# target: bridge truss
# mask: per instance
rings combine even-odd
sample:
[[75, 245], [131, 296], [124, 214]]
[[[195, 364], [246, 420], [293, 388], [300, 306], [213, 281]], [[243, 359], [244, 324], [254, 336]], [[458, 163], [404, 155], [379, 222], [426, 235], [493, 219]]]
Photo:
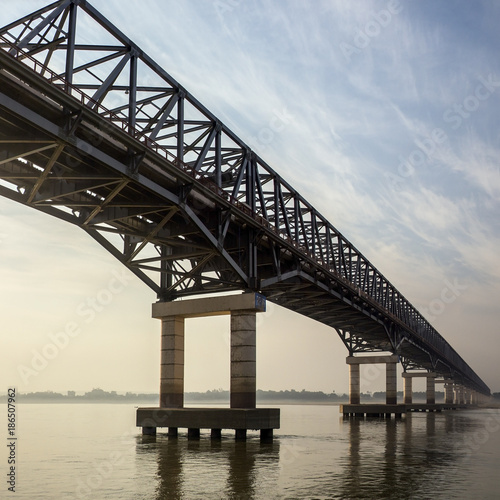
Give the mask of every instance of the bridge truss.
[[420, 368], [438, 372], [482, 393], [489, 394], [489, 388], [446, 341], [392, 284], [329, 222], [286, 181], [174, 79], [85, 0], [61, 0], [0, 29], [0, 195], [79, 226], [156, 292], [160, 301], [198, 294], [250, 290], [260, 292], [273, 302], [335, 328], [350, 352], [389, 351], [400, 355], [404, 368]]

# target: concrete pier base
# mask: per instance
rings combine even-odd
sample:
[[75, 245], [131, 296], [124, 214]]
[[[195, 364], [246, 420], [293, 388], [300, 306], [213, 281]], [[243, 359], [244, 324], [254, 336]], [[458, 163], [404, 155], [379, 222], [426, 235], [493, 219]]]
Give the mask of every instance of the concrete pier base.
[[176, 433], [178, 428], [188, 428], [188, 438], [197, 440], [200, 436], [200, 429], [211, 429], [211, 437], [215, 439], [220, 438], [222, 429], [229, 429], [234, 430], [236, 439], [245, 439], [249, 430], [261, 430], [261, 438], [268, 439], [273, 436], [273, 429], [280, 429], [280, 408], [262, 408], [246, 409], [218, 408], [137, 408], [136, 425], [145, 429], [154, 429], [155, 433], [157, 428], [168, 427], [169, 437], [171, 429], [175, 429]]
[[443, 410], [451, 410], [467, 408], [468, 406], [464, 404], [461, 405], [453, 404], [376, 404], [344, 404], [339, 406], [339, 411], [345, 417], [389, 418], [393, 415], [397, 418], [409, 412], [439, 412]]
[[221, 439], [222, 435], [222, 430], [218, 428], [212, 428], [211, 431], [211, 438], [216, 440]]
[[187, 433], [188, 439], [199, 439], [200, 437], [200, 429], [198, 428], [188, 428], [188, 435]]
[[235, 439], [239, 441], [242, 441], [246, 440], [247, 436], [247, 430], [245, 429], [235, 429]]

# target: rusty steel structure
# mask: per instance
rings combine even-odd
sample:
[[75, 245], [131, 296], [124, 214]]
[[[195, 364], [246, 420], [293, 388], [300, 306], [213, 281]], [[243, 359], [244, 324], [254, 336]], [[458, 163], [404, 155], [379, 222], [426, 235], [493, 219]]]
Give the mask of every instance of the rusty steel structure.
[[153, 290], [162, 302], [198, 294], [247, 290], [260, 292], [271, 301], [335, 328], [350, 353], [373, 351], [398, 353], [404, 368], [418, 368], [436, 372], [487, 395], [490, 389], [451, 346], [371, 262], [285, 180], [167, 72], [85, 0], [60, 0], [0, 29], [0, 195], [79, 226]]

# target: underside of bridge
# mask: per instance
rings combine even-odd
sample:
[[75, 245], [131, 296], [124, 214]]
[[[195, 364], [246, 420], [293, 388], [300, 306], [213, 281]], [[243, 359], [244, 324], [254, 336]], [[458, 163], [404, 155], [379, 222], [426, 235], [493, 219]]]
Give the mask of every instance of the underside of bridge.
[[[268, 300], [335, 328], [351, 354], [372, 351], [398, 353], [405, 369], [420, 368], [445, 375], [481, 393], [489, 394], [489, 388], [458, 354], [393, 285], [307, 201], [163, 69], [89, 4], [78, 0], [60, 0], [0, 30], [0, 195], [81, 227], [156, 292], [160, 301], [170, 301], [180, 297], [222, 292], [255, 291], [265, 295]], [[86, 34], [92, 24], [92, 44]]]

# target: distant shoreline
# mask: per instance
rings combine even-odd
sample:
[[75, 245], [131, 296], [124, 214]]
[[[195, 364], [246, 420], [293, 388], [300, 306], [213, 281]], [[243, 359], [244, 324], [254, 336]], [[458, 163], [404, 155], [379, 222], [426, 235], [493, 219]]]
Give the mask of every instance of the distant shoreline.
[[[101, 389], [95, 389], [78, 396], [75, 391], [69, 391], [65, 394], [58, 393], [51, 391], [27, 393], [18, 393], [16, 399], [18, 403], [29, 404], [39, 404], [43, 403], [58, 404], [84, 404], [88, 403], [99, 404], [144, 404], [153, 406], [158, 404], [159, 395], [154, 393], [131, 393], [119, 394], [115, 391], [108, 392]], [[300, 404], [329, 405], [347, 404], [349, 399], [347, 394], [326, 393], [319, 391], [297, 391], [293, 390], [271, 391], [257, 390], [257, 403], [261, 405], [275, 404], [286, 405]], [[229, 391], [221, 390], [213, 390], [205, 392], [189, 392], [184, 394], [184, 400], [186, 405], [204, 404], [229, 405]], [[385, 392], [374, 392], [376, 393], [361, 394], [361, 403], [380, 403], [385, 401]], [[425, 392], [414, 392], [414, 403], [425, 402], [426, 398]], [[500, 401], [490, 403], [482, 407], [500, 408]], [[439, 391], [435, 391], [437, 401], [441, 401], [445, 395]], [[7, 395], [0, 395], [0, 402], [6, 402]], [[401, 403], [403, 394], [398, 391], [398, 399]]]

